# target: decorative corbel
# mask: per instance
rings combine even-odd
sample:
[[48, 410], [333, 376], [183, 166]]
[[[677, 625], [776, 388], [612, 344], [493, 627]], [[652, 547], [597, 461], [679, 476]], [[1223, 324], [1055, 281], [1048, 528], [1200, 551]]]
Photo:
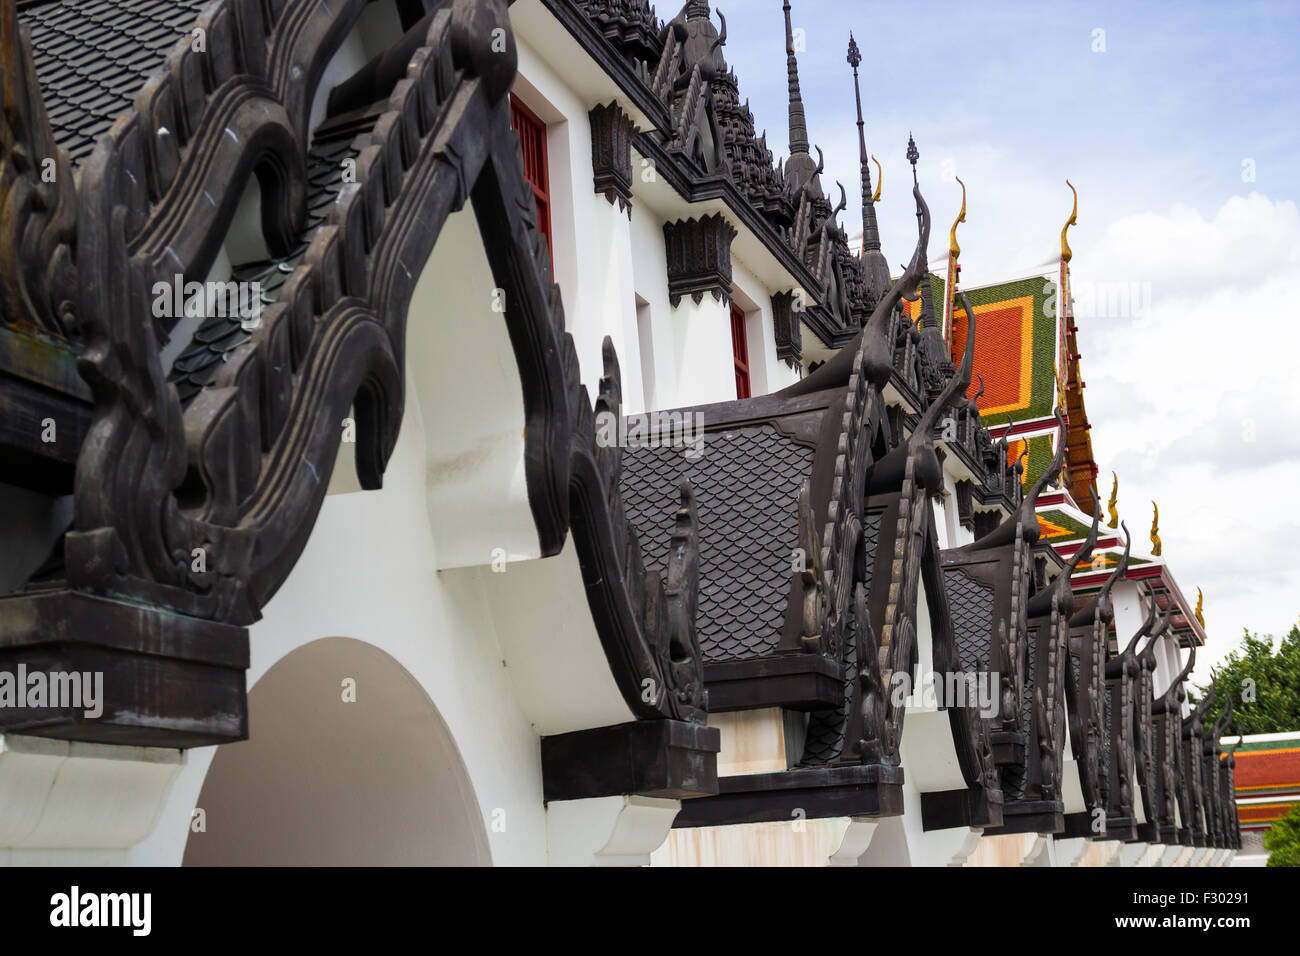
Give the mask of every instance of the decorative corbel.
[[778, 359], [783, 360], [793, 369], [797, 369], [801, 364], [802, 342], [800, 315], [802, 309], [795, 309], [796, 297], [795, 290], [773, 294], [771, 301], [773, 313], [774, 335]]
[[730, 301], [732, 277], [730, 252], [731, 244], [738, 232], [720, 213], [697, 218], [664, 224], [670, 302], [675, 309], [683, 296], [690, 295], [698, 305], [706, 292], [722, 303]]
[[598, 105], [589, 112], [592, 144], [593, 179], [596, 193], [602, 193], [612, 206], [617, 202], [620, 209], [631, 215], [631, 191], [632, 181], [631, 142], [636, 130], [633, 122], [616, 101], [604, 106]]

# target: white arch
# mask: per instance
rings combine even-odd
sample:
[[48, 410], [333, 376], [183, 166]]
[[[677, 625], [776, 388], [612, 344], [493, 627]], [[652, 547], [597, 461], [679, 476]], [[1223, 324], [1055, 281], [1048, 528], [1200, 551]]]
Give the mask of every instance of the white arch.
[[310, 642], [279, 660], [249, 692], [249, 714], [256, 731], [248, 741], [221, 748], [208, 770], [197, 805], [202, 811], [202, 830], [190, 834], [184, 857], [185, 865], [484, 865], [491, 862], [487, 836], [472, 785], [454, 739], [433, 702], [410, 673], [382, 649], [355, 639], [334, 637]]

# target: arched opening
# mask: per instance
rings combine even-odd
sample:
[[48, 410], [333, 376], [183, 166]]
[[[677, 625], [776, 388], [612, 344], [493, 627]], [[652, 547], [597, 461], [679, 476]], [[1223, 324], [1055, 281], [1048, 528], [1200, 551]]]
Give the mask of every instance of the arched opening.
[[491, 865], [487, 836], [474, 790], [453, 737], [424, 689], [395, 659], [373, 645], [347, 638], [326, 638], [301, 646], [273, 665], [249, 692], [250, 741], [222, 746], [213, 760], [198, 800], [194, 821], [183, 860], [185, 865]]

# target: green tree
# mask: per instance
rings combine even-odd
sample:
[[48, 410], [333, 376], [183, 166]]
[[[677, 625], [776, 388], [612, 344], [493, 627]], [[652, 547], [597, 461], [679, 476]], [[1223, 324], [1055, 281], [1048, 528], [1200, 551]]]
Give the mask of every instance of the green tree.
[[1300, 804], [1292, 807], [1286, 815], [1276, 820], [1264, 836], [1265, 847], [1271, 852], [1266, 866], [1289, 867], [1300, 867]]
[[[1260, 734], [1300, 730], [1300, 625], [1296, 625], [1275, 648], [1272, 636], [1263, 637], [1244, 631], [1241, 645], [1229, 653], [1216, 670], [1218, 691], [1206, 717], [1207, 729], [1218, 718], [1225, 704], [1225, 691], [1232, 694], [1233, 701], [1232, 734]], [[1205, 695], [1208, 687], [1199, 687], [1191, 696], [1193, 703]]]

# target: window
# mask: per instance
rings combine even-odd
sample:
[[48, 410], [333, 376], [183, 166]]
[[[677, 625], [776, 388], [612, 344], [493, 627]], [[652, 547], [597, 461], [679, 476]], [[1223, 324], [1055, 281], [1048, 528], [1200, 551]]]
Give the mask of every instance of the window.
[[550, 254], [552, 275], [554, 271], [549, 195], [549, 183], [545, 123], [529, 109], [512, 93], [511, 98], [512, 127], [518, 132], [521, 143], [525, 177], [532, 187], [538, 213], [539, 229], [546, 240]]
[[742, 399], [751, 397], [749, 364], [746, 334], [746, 314], [733, 302], [731, 308], [731, 327], [737, 398]]

